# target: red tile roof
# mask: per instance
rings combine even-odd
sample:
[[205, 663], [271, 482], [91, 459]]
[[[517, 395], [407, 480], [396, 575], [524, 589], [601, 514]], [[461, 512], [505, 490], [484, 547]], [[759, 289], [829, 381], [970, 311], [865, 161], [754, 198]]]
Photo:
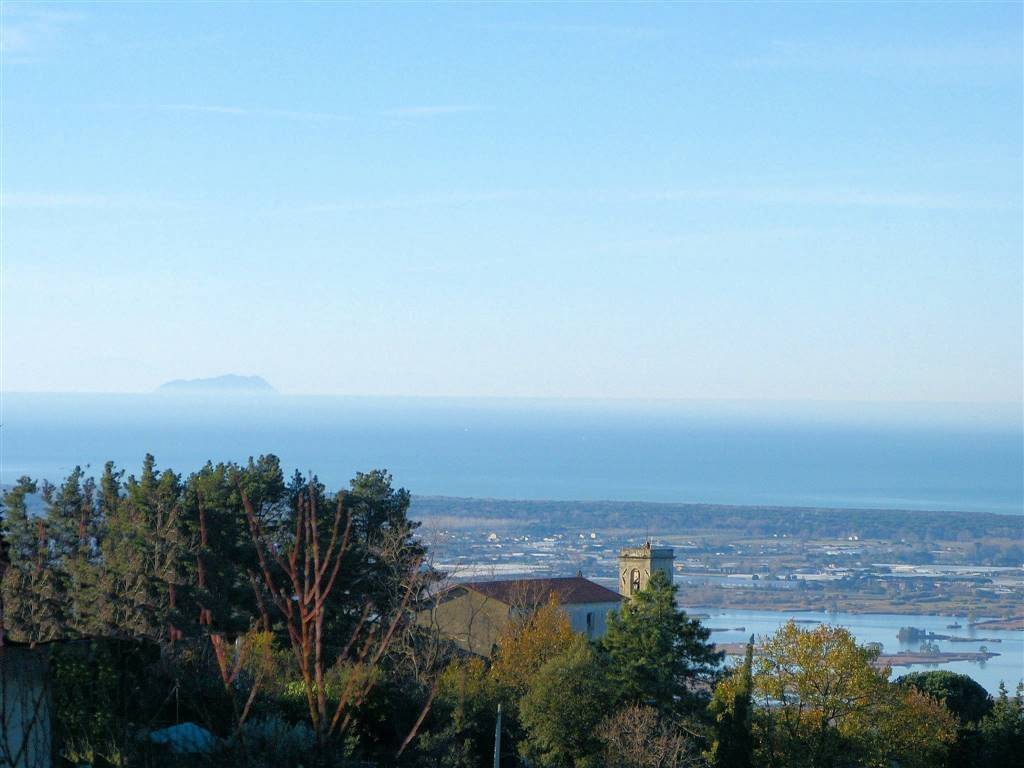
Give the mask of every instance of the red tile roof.
[[588, 579], [577, 576], [572, 577], [509, 580], [460, 583], [454, 586], [469, 589], [508, 605], [538, 605], [548, 602], [553, 595], [559, 604], [565, 605], [576, 604], [618, 602], [623, 598], [617, 593]]

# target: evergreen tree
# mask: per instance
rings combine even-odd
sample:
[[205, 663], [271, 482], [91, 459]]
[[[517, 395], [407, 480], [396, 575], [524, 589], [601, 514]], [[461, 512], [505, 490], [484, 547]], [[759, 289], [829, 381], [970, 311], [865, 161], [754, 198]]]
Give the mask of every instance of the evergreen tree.
[[70, 632], [68, 607], [69, 593], [66, 554], [68, 524], [62, 515], [57, 490], [45, 481], [39, 489], [46, 506], [46, 515], [29, 518], [26, 498], [37, 490], [37, 485], [24, 476], [4, 498], [6, 534], [10, 564], [5, 570], [3, 587], [4, 597], [5, 625], [14, 640], [35, 643], [66, 637]]
[[27, 476], [21, 476], [10, 490], [5, 493], [0, 501], [0, 530], [3, 534], [8, 547], [8, 555], [11, 561], [31, 561], [35, 555], [36, 537], [28, 516], [27, 497], [35, 494], [38, 488], [37, 483]]
[[[330, 530], [329, 522], [340, 500], [347, 518], [351, 519], [350, 539], [338, 579], [338, 587], [332, 592], [329, 636], [340, 639], [348, 637], [368, 603], [382, 615], [391, 614], [406, 598], [406, 586], [416, 583], [416, 592], [407, 603], [409, 618], [421, 607], [432, 580], [422, 574], [422, 563], [427, 550], [413, 535], [419, 524], [407, 518], [411, 497], [405, 488], [394, 488], [391, 474], [385, 470], [374, 470], [368, 473], [357, 473], [347, 489], [333, 496], [328, 495], [314, 476], [314, 487], [318, 495], [316, 507], [322, 518], [320, 529], [326, 540]], [[308, 492], [308, 483], [296, 475], [289, 487], [289, 496], [295, 499], [300, 492]]]
[[261, 610], [257, 596], [262, 597], [261, 580], [254, 578], [258, 568], [239, 491], [244, 488], [266, 528], [276, 530], [281, 527], [272, 520], [285, 514], [286, 498], [283, 474], [276, 456], [269, 455], [250, 460], [246, 466], [224, 463], [207, 465], [189, 477], [185, 485], [182, 502], [183, 525], [187, 533], [190, 549], [187, 572], [191, 593], [191, 603], [188, 608], [188, 620], [200, 624], [206, 632], [222, 632], [235, 636], [246, 631], [257, 621], [263, 629], [271, 630], [271, 620], [265, 609]]
[[900, 677], [895, 682], [903, 688], [916, 690], [942, 703], [958, 719], [955, 742], [951, 745], [946, 761], [946, 768], [971, 768], [982, 765], [984, 751], [984, 740], [979, 726], [982, 719], [993, 709], [993, 700], [984, 688], [969, 676], [944, 670], [914, 672]]
[[43, 608], [38, 583], [43, 575], [38, 571], [41, 567], [38, 529], [42, 521], [32, 521], [28, 514], [27, 497], [36, 493], [38, 485], [28, 477], [24, 475], [2, 498], [1, 532], [5, 543], [7, 560], [0, 584], [3, 613], [0, 619], [5, 634], [16, 640], [30, 642], [46, 639], [44, 627], [40, 625]]
[[179, 596], [185, 583], [187, 540], [179, 510], [181, 487], [179, 477], [170, 471], [158, 472], [152, 455], [147, 454], [139, 477], [130, 476], [124, 484], [124, 493], [113, 499], [110, 486], [104, 487], [104, 504], [113, 504], [101, 549], [103, 561], [103, 600], [100, 618], [112, 636], [148, 638], [154, 640], [173, 640], [179, 636], [184, 622], [179, 610]]
[[743, 665], [716, 687], [709, 710], [714, 720], [715, 737], [708, 755], [713, 768], [752, 768], [754, 742], [752, 734], [752, 704], [753, 682], [752, 677], [753, 655], [753, 635], [747, 645]]
[[1024, 683], [1018, 684], [1015, 696], [1009, 697], [1005, 684], [1001, 682], [998, 695], [991, 710], [981, 721], [979, 726], [982, 742], [982, 765], [1007, 766], [1015, 764], [1024, 752]]
[[77, 466], [47, 499], [46, 519], [51, 541], [50, 546], [54, 567], [61, 578], [61, 600], [66, 631], [84, 635], [96, 634], [102, 628], [97, 618], [102, 601], [101, 574], [102, 565], [99, 549], [102, 532], [101, 510], [97, 504], [95, 480], [85, 477], [82, 469]]
[[911, 687], [944, 703], [949, 710], [963, 722], [977, 722], [990, 712], [993, 706], [992, 698], [982, 686], [968, 675], [944, 670], [931, 670], [933, 671], [913, 672], [899, 677], [895, 682], [904, 687]]
[[708, 640], [711, 633], [698, 622], [676, 607], [677, 586], [671, 583], [663, 573], [657, 572], [652, 577], [646, 588], [631, 597], [617, 614], [613, 613], [609, 618], [607, 632], [600, 642], [600, 649], [607, 656], [610, 681], [620, 703], [651, 704], [665, 714], [684, 714], [694, 710], [699, 698], [699, 684], [713, 680], [722, 656]]
[[350, 488], [341, 494], [342, 502], [352, 521], [352, 545], [353, 573], [359, 573], [365, 580], [365, 587], [376, 603], [383, 608], [395, 599], [395, 584], [403, 581], [411, 569], [416, 568], [425, 555], [426, 549], [413, 535], [420, 524], [409, 519], [407, 514], [411, 501], [410, 492], [403, 488], [394, 489], [392, 475], [385, 470], [377, 469], [367, 473], [359, 472], [350, 482]]

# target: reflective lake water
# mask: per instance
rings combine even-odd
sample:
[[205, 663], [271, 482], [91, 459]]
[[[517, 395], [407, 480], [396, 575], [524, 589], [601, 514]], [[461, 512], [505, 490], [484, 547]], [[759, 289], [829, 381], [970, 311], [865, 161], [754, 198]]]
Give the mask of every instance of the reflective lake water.
[[[877, 642], [882, 644], [884, 653], [919, 650], [920, 642], [902, 643], [896, 638], [900, 627], [911, 626], [944, 635], [975, 638], [973, 642], [936, 641], [942, 652], [977, 651], [982, 646], [999, 655], [985, 662], [956, 662], [893, 668], [892, 678], [911, 672], [942, 669], [969, 675], [992, 693], [996, 693], [1000, 681], [1004, 681], [1011, 695], [1018, 682], [1024, 678], [1024, 632], [968, 627], [966, 617], [920, 615], [823, 613], [819, 612], [781, 612], [750, 610], [726, 610], [684, 606], [691, 614], [708, 614], [702, 621], [707, 628], [727, 630], [713, 632], [710, 639], [717, 643], [743, 643], [753, 634], [758, 637], [771, 634], [791, 618], [805, 627], [811, 627], [820, 622], [846, 627], [862, 643]], [[954, 623], [965, 625], [960, 628], [947, 628]]]

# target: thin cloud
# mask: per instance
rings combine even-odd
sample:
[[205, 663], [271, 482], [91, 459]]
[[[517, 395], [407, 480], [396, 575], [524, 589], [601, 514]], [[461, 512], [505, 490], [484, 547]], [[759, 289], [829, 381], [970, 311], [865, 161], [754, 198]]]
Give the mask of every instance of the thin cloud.
[[[543, 204], [547, 206], [565, 204], [615, 205], [652, 203], [709, 204], [745, 206], [788, 206], [809, 208], [880, 208], [898, 210], [1004, 210], [1013, 208], [1019, 203], [960, 195], [946, 195], [915, 191], [898, 191], [876, 188], [801, 186], [752, 186], [739, 187], [710, 187], [647, 189], [605, 189], [505, 188], [461, 192], [416, 194], [391, 198], [330, 200], [294, 205], [285, 204], [284, 209], [307, 214], [339, 213], [460, 207], [501, 203]], [[206, 206], [185, 201], [155, 200], [125, 195], [50, 193], [15, 193], [0, 195], [0, 206], [7, 208], [40, 209], [64, 209], [187, 210]]]
[[348, 116], [336, 113], [313, 111], [239, 107], [235, 106], [189, 104], [163, 104], [158, 106], [158, 110], [170, 112], [200, 113], [244, 117], [267, 117], [303, 120], [349, 120]]
[[32, 61], [56, 44], [67, 27], [82, 20], [84, 15], [76, 12], [43, 9], [17, 3], [8, 3], [2, 6], [0, 17], [0, 51], [8, 61]]
[[957, 44], [937, 46], [911, 45], [899, 43], [875, 45], [851, 45], [847, 43], [788, 40], [774, 40], [760, 53], [737, 59], [733, 65], [747, 69], [800, 69], [816, 71], [841, 71], [865, 73], [869, 75], [890, 77], [903, 73], [917, 76], [932, 75], [957, 79], [979, 74], [988, 77], [993, 71], [1010, 73], [1019, 71], [1021, 50], [1018, 46], [995, 40], [985, 43], [978, 41], [967, 41]]
[[464, 193], [436, 194], [419, 195], [381, 199], [325, 201], [304, 206], [300, 210], [305, 213], [351, 213], [373, 211], [419, 209], [441, 207], [452, 207], [535, 198], [546, 193], [535, 190], [502, 190], [498, 189]]
[[471, 113], [483, 111], [482, 107], [471, 105], [424, 105], [422, 106], [410, 106], [386, 110], [382, 114], [387, 117], [405, 117], [410, 118]]
[[0, 207], [7, 209], [31, 209], [52, 210], [75, 209], [106, 210], [134, 210], [138, 211], [159, 210], [185, 210], [194, 207], [189, 204], [176, 201], [159, 201], [136, 196], [117, 195], [48, 193], [15, 193], [0, 195]]
[[642, 197], [668, 201], [678, 201], [709, 202], [718, 201], [765, 205], [789, 205], [815, 207], [856, 207], [945, 210], [988, 209], [1006, 207], [988, 200], [958, 195], [943, 195], [913, 191], [909, 192], [847, 187], [783, 186], [777, 187], [710, 188], [692, 189], [672, 189], [651, 193], [641, 193]]
[[788, 186], [747, 186], [743, 187], [707, 187], [651, 189], [574, 189], [530, 188], [484, 190], [462, 193], [415, 195], [387, 199], [326, 201], [305, 206], [301, 210], [307, 213], [341, 213], [396, 209], [416, 209], [490, 204], [496, 202], [515, 202], [550, 205], [573, 204], [615, 205], [637, 203], [678, 203], [768, 206], [800, 206], [810, 208], [877, 208], [915, 210], [1000, 210], [1012, 207], [1012, 203], [968, 196], [935, 194], [923, 192], [850, 187]]
[[[180, 103], [169, 103], [156, 106], [159, 111], [262, 118], [280, 118], [300, 120], [317, 120], [346, 121], [354, 119], [351, 115], [329, 112], [270, 108], [257, 108], [228, 105]], [[381, 117], [412, 119], [479, 112], [484, 108], [475, 105], [454, 104], [450, 105], [418, 105], [402, 107], [385, 110], [379, 113]]]
[[616, 43], [630, 43], [646, 41], [661, 37], [665, 34], [664, 30], [653, 27], [634, 26], [611, 24], [540, 24], [500, 23], [477, 25], [479, 29], [503, 30], [524, 33], [566, 35]]

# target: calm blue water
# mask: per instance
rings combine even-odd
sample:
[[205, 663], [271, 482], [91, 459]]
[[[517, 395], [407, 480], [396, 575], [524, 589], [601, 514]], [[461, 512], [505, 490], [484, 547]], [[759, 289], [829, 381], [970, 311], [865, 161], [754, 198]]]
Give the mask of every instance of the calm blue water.
[[399, 483], [417, 494], [505, 498], [661, 501], [984, 511], [1019, 514], [1024, 512], [1024, 461], [1020, 407], [914, 406], [716, 403], [658, 403], [389, 399], [272, 396], [207, 399], [154, 395], [43, 395], [8, 393], [4, 395], [0, 443], [0, 482], [10, 482], [22, 474], [56, 480], [77, 463], [99, 469], [108, 458], [132, 471], [150, 451], [161, 466], [188, 472], [211, 460], [243, 460], [254, 453], [275, 452], [289, 469], [313, 470], [331, 486], [341, 485], [358, 470], [386, 466]]
[[[985, 662], [952, 662], [934, 665], [919, 665], [893, 668], [892, 678], [912, 672], [939, 668], [969, 675], [994, 694], [1002, 681], [1012, 695], [1018, 682], [1024, 679], [1024, 632], [967, 627], [967, 618], [961, 616], [956, 620], [964, 626], [955, 630], [947, 627], [955, 621], [953, 617], [882, 614], [859, 614], [804, 612], [787, 613], [770, 611], [687, 608], [690, 612], [711, 614], [703, 622], [706, 627], [729, 630], [712, 632], [711, 640], [718, 643], [745, 643], [752, 633], [759, 639], [774, 632], [792, 617], [805, 628], [812, 628], [816, 622], [846, 627], [860, 643], [882, 642], [884, 654], [918, 650], [920, 643], [900, 643], [896, 636], [902, 626], [912, 626], [936, 633], [953, 636], [977, 638], [975, 642], [936, 641], [942, 652], [977, 651], [983, 646], [999, 655]], [[681, 602], [685, 602], [685, 596], [681, 594]]]

